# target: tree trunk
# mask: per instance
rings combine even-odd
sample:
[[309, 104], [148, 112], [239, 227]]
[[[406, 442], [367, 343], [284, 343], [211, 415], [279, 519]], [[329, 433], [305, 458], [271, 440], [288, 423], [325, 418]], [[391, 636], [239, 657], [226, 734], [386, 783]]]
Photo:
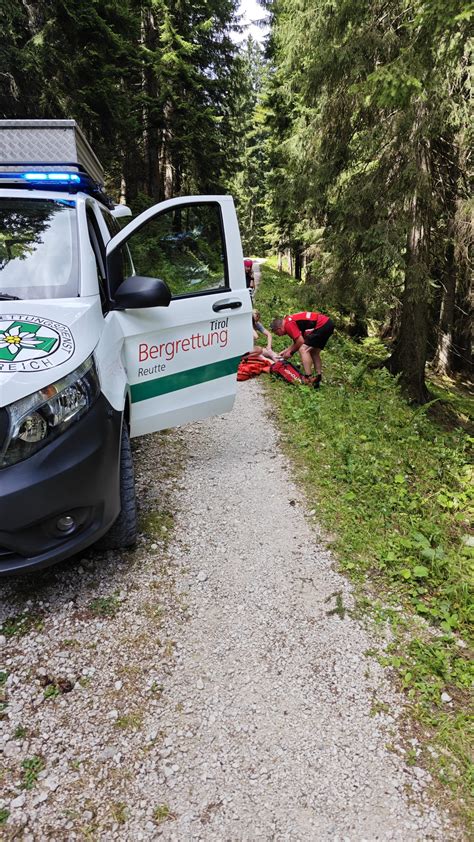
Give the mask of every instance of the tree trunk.
[[439, 138], [434, 148], [434, 155], [437, 159], [438, 181], [440, 188], [440, 196], [446, 220], [446, 245], [444, 249], [443, 260], [439, 275], [442, 290], [438, 324], [436, 326], [436, 345], [432, 366], [442, 375], [452, 374], [453, 365], [453, 334], [455, 318], [455, 305], [458, 277], [462, 272], [463, 232], [462, 205], [459, 200], [459, 190], [462, 186], [461, 171], [461, 157], [458, 139], [451, 133], [447, 132], [445, 137]]
[[452, 346], [456, 284], [456, 267], [454, 257], [453, 227], [450, 223], [448, 230], [449, 241], [447, 245], [445, 262], [446, 270], [443, 276], [443, 286], [436, 352], [433, 361], [433, 368], [443, 375], [450, 374], [452, 369]]
[[155, 202], [159, 202], [161, 198], [159, 164], [159, 150], [157, 136], [157, 128], [149, 124], [146, 135], [146, 154], [147, 176], [147, 193]]
[[458, 209], [456, 224], [456, 239], [455, 256], [457, 271], [457, 281], [454, 308], [452, 367], [453, 371], [472, 376], [473, 367], [472, 334], [474, 294], [471, 264], [471, 255], [474, 242], [474, 229], [472, 215], [469, 210], [469, 206], [467, 202], [463, 207]]
[[[144, 62], [142, 84], [145, 99], [143, 110], [143, 141], [145, 164], [143, 176], [143, 185], [148, 196], [157, 202], [162, 198], [161, 191], [159, 164], [159, 144], [158, 140], [160, 129], [157, 118], [156, 110], [153, 105], [158, 99], [158, 86], [154, 64], [149, 58]], [[147, 50], [147, 55], [155, 54], [158, 44], [158, 36], [157, 25], [153, 8], [143, 9], [142, 16], [142, 23], [141, 40]]]
[[368, 337], [368, 329], [365, 308], [360, 310], [351, 312], [351, 321], [347, 329], [348, 335], [355, 340], [358, 341]]
[[425, 369], [427, 354], [429, 283], [430, 208], [431, 182], [430, 152], [428, 142], [419, 136], [422, 122], [419, 118], [415, 131], [418, 136], [413, 139], [416, 145], [417, 182], [410, 206], [410, 227], [407, 240], [405, 279], [399, 338], [387, 365], [391, 372], [400, 375], [401, 384], [411, 400], [421, 404], [427, 402], [430, 396], [425, 383]]
[[120, 188], [119, 203], [125, 205], [126, 205], [127, 201], [127, 185], [125, 176], [123, 172], [122, 172], [120, 180]]
[[166, 103], [164, 110], [164, 126], [162, 130], [159, 156], [161, 187], [162, 198], [166, 200], [172, 198], [176, 195], [174, 167], [171, 155], [172, 126], [173, 114], [173, 107], [171, 103]]
[[401, 311], [401, 304], [400, 302], [390, 309], [386, 322], [381, 326], [379, 334], [381, 340], [386, 341], [393, 346], [396, 346], [400, 333]]
[[295, 278], [300, 281], [302, 276], [302, 258], [301, 249], [298, 245], [295, 250]]
[[142, 188], [141, 174], [139, 172], [140, 159], [138, 155], [134, 154], [131, 150], [127, 149], [124, 153], [123, 160], [123, 181], [126, 186], [126, 193], [125, 197], [127, 203], [133, 203], [138, 193]]
[[452, 371], [472, 376], [473, 368], [472, 332], [474, 293], [469, 265], [465, 265], [463, 272], [458, 274], [458, 281], [455, 302], [452, 347]]

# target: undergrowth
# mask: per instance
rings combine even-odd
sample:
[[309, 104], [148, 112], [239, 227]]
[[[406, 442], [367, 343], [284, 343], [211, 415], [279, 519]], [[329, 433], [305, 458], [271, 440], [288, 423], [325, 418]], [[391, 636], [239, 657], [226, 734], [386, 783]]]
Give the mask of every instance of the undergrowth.
[[[446, 430], [431, 420], [427, 406], [415, 408], [405, 403], [396, 380], [384, 369], [373, 365], [387, 353], [375, 338], [357, 344], [336, 332], [323, 352], [323, 385], [318, 391], [277, 382], [270, 384], [284, 440], [297, 464], [310, 499], [317, 505], [317, 517], [333, 536], [332, 545], [341, 565], [366, 593], [365, 604], [391, 618], [395, 638], [383, 660], [396, 670], [415, 714], [430, 730], [437, 744], [438, 776], [455, 791], [458, 807], [466, 816], [473, 768], [469, 750], [468, 691], [474, 677], [473, 661], [469, 654], [473, 613], [472, 584], [473, 539], [469, 530], [473, 508], [473, 471], [468, 459], [473, 440], [462, 426]], [[265, 326], [275, 316], [305, 309], [304, 288], [287, 275], [264, 266], [256, 300]], [[274, 339], [275, 350], [288, 344], [288, 339]], [[406, 607], [410, 620], [401, 620], [399, 605]]]

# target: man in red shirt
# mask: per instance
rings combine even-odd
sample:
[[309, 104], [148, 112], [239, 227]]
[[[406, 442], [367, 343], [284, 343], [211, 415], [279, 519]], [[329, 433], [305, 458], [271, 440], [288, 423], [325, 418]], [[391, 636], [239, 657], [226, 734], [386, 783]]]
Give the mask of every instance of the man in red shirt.
[[314, 367], [316, 374], [314, 385], [318, 387], [321, 380], [321, 362], [320, 351], [325, 347], [328, 340], [334, 331], [334, 324], [328, 316], [315, 312], [301, 312], [296, 314], [275, 318], [270, 325], [271, 330], [278, 336], [288, 335], [294, 342], [279, 355], [286, 359], [299, 352], [305, 373], [309, 377], [312, 373]]

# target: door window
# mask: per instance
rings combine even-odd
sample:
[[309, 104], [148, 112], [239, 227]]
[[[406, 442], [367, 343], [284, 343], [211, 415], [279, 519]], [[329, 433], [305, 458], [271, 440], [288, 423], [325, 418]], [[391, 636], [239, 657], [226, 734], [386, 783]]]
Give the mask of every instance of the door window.
[[100, 211], [109, 232], [110, 238], [111, 238], [121, 231], [120, 226], [118, 222], [109, 212], [105, 210], [101, 206]]
[[134, 265], [134, 274], [142, 276], [158, 278], [165, 281], [170, 289], [173, 297], [187, 296], [228, 289], [227, 272], [223, 231], [219, 204], [207, 203], [203, 204], [182, 205], [164, 212], [147, 222], [130, 237], [127, 242]]

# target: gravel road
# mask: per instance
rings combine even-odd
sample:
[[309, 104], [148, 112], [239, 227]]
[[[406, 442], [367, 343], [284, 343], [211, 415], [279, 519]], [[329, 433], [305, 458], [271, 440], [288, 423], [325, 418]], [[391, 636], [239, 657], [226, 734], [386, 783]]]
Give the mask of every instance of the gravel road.
[[31, 578], [2, 583], [6, 666], [6, 714], [3, 720], [3, 825], [4, 839], [38, 842], [42, 840], [311, 840], [339, 842], [370, 840], [435, 840], [460, 838], [428, 798], [430, 777], [421, 767], [405, 765], [399, 720], [404, 708], [380, 666], [366, 653], [380, 644], [352, 614], [353, 600], [348, 583], [339, 574], [281, 452], [261, 384], [251, 381], [241, 384], [234, 413], [140, 441], [135, 453], [143, 533], [140, 546], [132, 553], [93, 554]]

